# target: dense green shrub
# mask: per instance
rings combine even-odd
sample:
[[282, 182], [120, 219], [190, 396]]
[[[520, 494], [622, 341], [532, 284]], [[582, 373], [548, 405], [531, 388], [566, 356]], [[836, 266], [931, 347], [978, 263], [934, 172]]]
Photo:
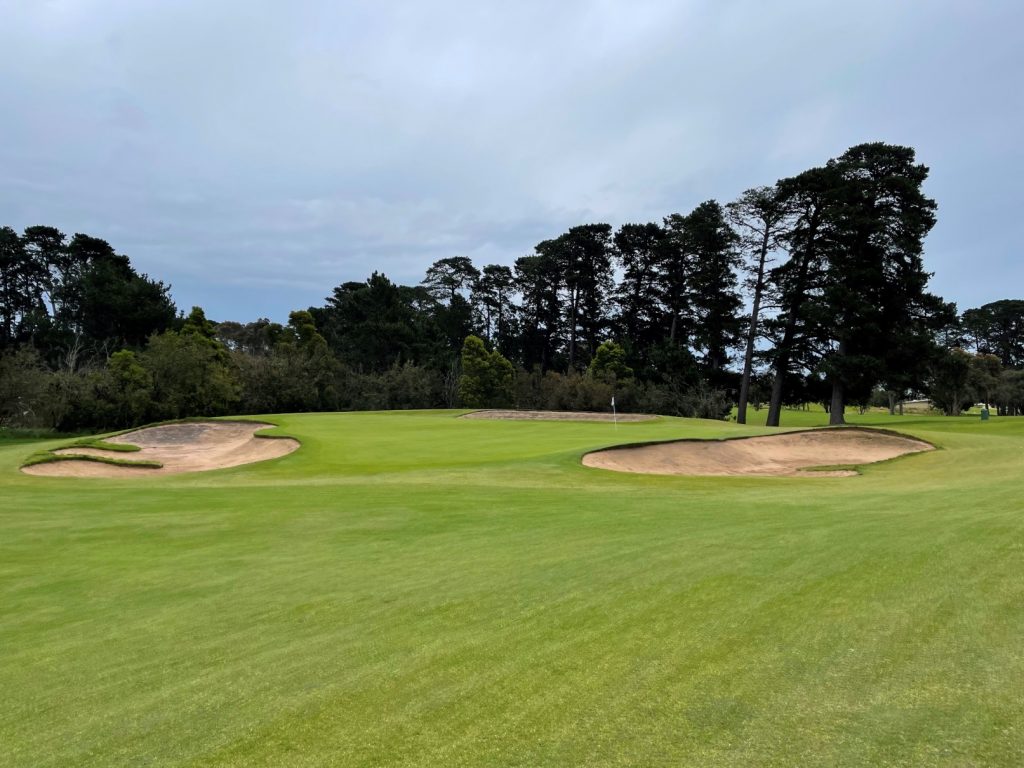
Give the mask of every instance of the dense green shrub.
[[496, 350], [488, 352], [482, 340], [470, 334], [464, 341], [461, 356], [461, 374], [459, 382], [459, 397], [464, 406], [472, 408], [498, 408], [511, 406], [513, 401], [515, 370], [511, 363]]

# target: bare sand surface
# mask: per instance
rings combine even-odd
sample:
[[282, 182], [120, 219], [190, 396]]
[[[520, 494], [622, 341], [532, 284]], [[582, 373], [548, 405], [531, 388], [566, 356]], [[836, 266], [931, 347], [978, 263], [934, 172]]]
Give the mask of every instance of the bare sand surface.
[[858, 474], [851, 470], [807, 471], [812, 466], [855, 466], [886, 460], [907, 454], [933, 450], [933, 446], [925, 442], [887, 432], [855, 428], [837, 428], [724, 440], [688, 440], [659, 444], [607, 449], [586, 454], [583, 458], [583, 465], [617, 471], [650, 474], [715, 476], [848, 476]]
[[[522, 420], [540, 421], [544, 420], [559, 421], [585, 421], [608, 422], [613, 421], [613, 414], [602, 412], [581, 412], [530, 410], [508, 410], [491, 409], [475, 411], [465, 414], [459, 418], [472, 419]], [[629, 413], [631, 414], [618, 414], [617, 422], [638, 422], [656, 419], [658, 415]]]
[[299, 447], [298, 441], [290, 438], [258, 438], [253, 433], [274, 425], [257, 422], [210, 421], [175, 424], [145, 428], [110, 438], [106, 442], [137, 445], [142, 450], [135, 452], [118, 452], [92, 448], [74, 448], [60, 449], [55, 453], [101, 456], [130, 461], [148, 460], [160, 462], [163, 466], [158, 468], [120, 466], [87, 460], [67, 460], [29, 466], [21, 470], [32, 475], [117, 478], [130, 477], [137, 478], [226, 468], [276, 458], [290, 453]]

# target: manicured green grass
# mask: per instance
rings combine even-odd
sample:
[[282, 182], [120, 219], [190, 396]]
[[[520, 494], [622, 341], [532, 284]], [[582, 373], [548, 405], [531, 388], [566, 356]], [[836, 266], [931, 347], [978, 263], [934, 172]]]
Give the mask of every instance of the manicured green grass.
[[[208, 473], [119, 481], [30, 477], [16, 470], [28, 454], [61, 444], [56, 441], [0, 445], [0, 766], [878, 766], [1018, 766], [1024, 747], [1024, 420], [876, 415], [851, 421], [907, 431], [941, 449], [873, 466], [850, 478], [679, 478], [616, 474], [580, 465], [585, 450], [622, 442], [763, 433], [764, 427], [673, 419], [623, 425], [457, 420], [450, 412], [266, 416], [304, 445], [280, 460]], [[786, 427], [820, 425], [823, 413], [785, 413]]]

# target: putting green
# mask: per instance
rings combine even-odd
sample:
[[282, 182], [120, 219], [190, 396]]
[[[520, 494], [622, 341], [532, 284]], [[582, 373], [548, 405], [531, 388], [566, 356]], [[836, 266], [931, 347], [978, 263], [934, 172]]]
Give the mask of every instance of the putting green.
[[[650, 477], [583, 467], [581, 454], [617, 443], [766, 433], [762, 427], [677, 419], [623, 424], [458, 419], [455, 412], [260, 416], [301, 441], [300, 450], [276, 460], [210, 472], [122, 480], [30, 476], [17, 471], [23, 458], [61, 442], [0, 440], [0, 766], [236, 766], [1019, 765], [1024, 746], [1024, 419], [867, 416], [856, 423], [899, 429], [940, 449], [864, 468], [859, 478]], [[787, 427], [824, 423], [822, 413], [786, 413]]]

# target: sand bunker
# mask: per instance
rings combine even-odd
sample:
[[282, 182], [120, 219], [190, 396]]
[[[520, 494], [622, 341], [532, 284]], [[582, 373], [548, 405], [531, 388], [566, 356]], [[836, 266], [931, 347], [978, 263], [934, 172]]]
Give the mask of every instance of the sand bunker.
[[290, 438], [262, 438], [253, 436], [255, 432], [274, 425], [256, 422], [229, 422], [212, 421], [175, 424], [145, 428], [107, 439], [107, 442], [132, 444], [141, 448], [139, 452], [117, 452], [91, 448], [68, 448], [54, 451], [59, 454], [80, 454], [102, 456], [120, 460], [137, 461], [146, 460], [160, 462], [163, 466], [159, 468], [120, 466], [85, 460], [69, 460], [33, 465], [21, 470], [32, 475], [119, 478], [174, 474], [232, 467], [279, 457], [290, 453], [299, 447], [298, 441]]
[[639, 446], [606, 449], [583, 456], [583, 465], [616, 471], [655, 474], [715, 476], [847, 476], [858, 474], [852, 470], [807, 471], [809, 467], [832, 466], [855, 466], [886, 460], [907, 454], [933, 450], [931, 444], [888, 432], [855, 428], [837, 428], [724, 440], [689, 440]]
[[[613, 414], [602, 412], [576, 412], [554, 411], [520, 410], [480, 410], [465, 414], [460, 418], [471, 419], [525, 420], [538, 421], [543, 420], [562, 421], [590, 421], [609, 422], [613, 421]], [[636, 422], [656, 419], [657, 415], [647, 414], [618, 414], [617, 422]]]

